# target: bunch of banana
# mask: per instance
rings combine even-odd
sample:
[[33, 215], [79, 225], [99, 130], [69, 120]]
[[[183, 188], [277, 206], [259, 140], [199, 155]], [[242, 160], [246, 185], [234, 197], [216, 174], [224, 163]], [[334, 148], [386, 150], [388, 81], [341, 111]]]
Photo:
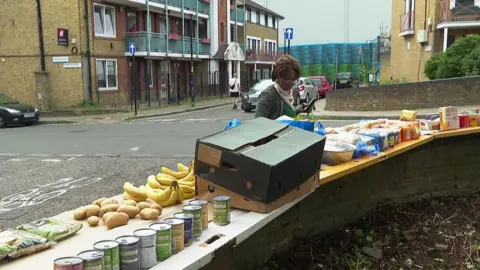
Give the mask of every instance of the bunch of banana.
[[188, 167], [180, 163], [177, 164], [178, 171], [173, 171], [165, 167], [161, 168], [162, 173], [157, 174], [156, 179], [162, 187], [167, 187], [171, 186], [173, 182], [177, 182], [180, 189], [183, 193], [183, 199], [189, 199], [195, 197], [195, 185], [194, 164], [193, 160]]
[[145, 201], [147, 198], [146, 191], [146, 187], [144, 186], [143, 185], [137, 188], [133, 184], [129, 182], [125, 182], [123, 187], [124, 189], [124, 194], [123, 192], [124, 199], [131, 200], [133, 200], [137, 202]]
[[174, 205], [183, 201], [183, 194], [179, 187], [178, 183], [175, 180], [168, 188], [164, 189], [155, 189], [149, 186], [146, 187], [146, 193], [147, 197], [163, 207], [166, 207]]

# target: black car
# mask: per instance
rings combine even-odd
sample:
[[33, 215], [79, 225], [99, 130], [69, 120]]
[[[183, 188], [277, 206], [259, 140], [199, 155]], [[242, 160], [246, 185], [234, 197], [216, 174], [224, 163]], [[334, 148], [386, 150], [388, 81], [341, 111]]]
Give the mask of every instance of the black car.
[[343, 72], [342, 73], [338, 73], [336, 76], [336, 89], [348, 88], [357, 87], [357, 82], [352, 72]]
[[39, 121], [40, 113], [35, 107], [26, 104], [22, 104], [15, 100], [4, 94], [0, 94], [0, 129], [8, 125], [33, 125]]

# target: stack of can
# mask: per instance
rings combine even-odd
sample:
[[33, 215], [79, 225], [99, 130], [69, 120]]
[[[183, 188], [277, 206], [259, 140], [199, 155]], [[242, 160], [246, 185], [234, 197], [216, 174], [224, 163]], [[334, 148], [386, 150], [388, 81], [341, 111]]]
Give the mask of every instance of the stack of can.
[[172, 226], [172, 236], [171, 241], [172, 247], [171, 245], [172, 254], [174, 254], [178, 253], [184, 249], [184, 220], [176, 218], [168, 218], [164, 220], [164, 222]]
[[108, 240], [103, 240], [105, 241], [100, 241], [94, 244], [94, 249], [97, 250], [102, 251], [104, 254], [104, 270], [119, 270], [120, 268], [120, 254], [119, 245], [116, 241]]
[[62, 257], [64, 258], [59, 258], [54, 261], [54, 270], [82, 270], [84, 269], [83, 264], [83, 259], [79, 257]]
[[136, 270], [140, 269], [139, 252], [139, 238], [135, 236], [128, 235], [118, 237], [115, 241], [119, 243], [120, 249], [120, 268], [123, 270]]
[[149, 269], [155, 266], [157, 262], [156, 259], [156, 231], [152, 229], [144, 228], [146, 229], [141, 229], [135, 230], [133, 234], [140, 239], [139, 244], [140, 269]]
[[189, 202], [190, 205], [194, 205], [202, 207], [202, 230], [206, 230], [208, 227], [208, 201], [204, 200], [193, 200]]
[[171, 242], [172, 234], [171, 230], [172, 226], [169, 224], [161, 222], [157, 222], [159, 223], [154, 223], [149, 226], [152, 229], [156, 231], [156, 256], [158, 261], [163, 261], [167, 259], [171, 256]]
[[193, 244], [193, 222], [194, 218], [192, 214], [184, 213], [178, 213], [173, 214], [174, 219], [175, 218], [182, 219], [184, 222], [184, 245], [185, 247], [190, 246]]
[[193, 238], [198, 240], [202, 233], [202, 207], [197, 205], [186, 205], [182, 207], [182, 211], [185, 213], [192, 214], [193, 216]]
[[230, 204], [230, 197], [226, 196], [217, 196], [212, 199], [213, 203], [213, 220], [216, 225], [223, 226], [230, 224], [230, 211], [231, 213]]
[[77, 256], [83, 260], [83, 270], [104, 270], [104, 253], [103, 251], [93, 250], [88, 250], [86, 251], [80, 252]]

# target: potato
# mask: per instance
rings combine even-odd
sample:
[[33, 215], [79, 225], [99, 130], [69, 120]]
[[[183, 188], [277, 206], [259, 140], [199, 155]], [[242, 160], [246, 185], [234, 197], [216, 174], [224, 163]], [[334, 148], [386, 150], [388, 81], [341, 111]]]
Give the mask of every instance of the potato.
[[87, 218], [93, 216], [98, 216], [100, 209], [101, 208], [97, 205], [88, 205], [84, 207], [86, 214], [86, 216]]
[[145, 208], [149, 208], [151, 204], [150, 204], [147, 202], [138, 202], [136, 206], [141, 210], [143, 210]]
[[119, 202], [114, 199], [105, 199], [107, 200], [103, 200], [100, 204], [100, 207], [103, 207], [104, 205], [113, 204], [119, 204], [117, 203]]
[[138, 205], [137, 204], [137, 202], [133, 200], [126, 200], [122, 201], [122, 204], [134, 206]]
[[101, 206], [101, 202], [105, 200], [107, 200], [107, 198], [105, 197], [101, 198], [100, 198], [92, 202], [92, 206], [93, 205]]
[[99, 217], [102, 217], [105, 213], [110, 212], [116, 212], [120, 205], [118, 204], [108, 204], [101, 207], [99, 213]]
[[102, 218], [102, 222], [105, 223], [106, 219], [111, 215], [116, 212], [108, 212], [104, 214]]
[[86, 214], [85, 207], [81, 206], [83, 207], [80, 207], [74, 211], [74, 219], [77, 220], [82, 220], [86, 218]]
[[160, 212], [156, 209], [149, 208], [145, 208], [140, 211], [140, 217], [145, 220], [153, 220], [157, 219], [160, 215]]
[[118, 209], [117, 208], [117, 212], [121, 212], [125, 213], [130, 217], [128, 218], [133, 218], [139, 214], [140, 210], [138, 207], [129, 205], [120, 205]]
[[161, 205], [155, 203], [151, 205], [150, 206], [149, 208], [158, 210], [161, 215], [163, 209]]
[[129, 218], [127, 214], [122, 212], [115, 212], [107, 217], [105, 221], [105, 224], [108, 229], [112, 229], [116, 227], [127, 225]]
[[91, 216], [87, 219], [87, 223], [91, 226], [93, 227], [98, 225], [100, 219], [96, 216]]

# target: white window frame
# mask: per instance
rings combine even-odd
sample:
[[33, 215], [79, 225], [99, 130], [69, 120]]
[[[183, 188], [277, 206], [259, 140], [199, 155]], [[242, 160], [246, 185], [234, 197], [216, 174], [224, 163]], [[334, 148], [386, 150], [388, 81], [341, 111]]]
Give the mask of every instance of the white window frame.
[[[116, 11], [114, 6], [112, 6], [101, 4], [94, 3], [93, 13], [94, 19], [94, 30], [95, 36], [100, 37], [104, 37], [115, 38], [116, 36]], [[103, 25], [104, 33], [97, 33], [95, 27], [95, 22], [96, 24], [95, 17], [95, 7], [97, 7], [97, 6], [101, 7], [103, 12], [102, 17], [103, 15]], [[107, 8], [112, 9], [113, 13], [112, 12], [113, 24], [113, 35], [109, 35], [105, 34], [106, 29], [105, 20], [105, 9]]]
[[153, 62], [152, 60], [148, 60], [147, 63], [147, 70], [149, 77], [149, 87], [152, 88], [154, 87], [154, 83], [153, 68]]
[[[261, 44], [261, 38], [252, 36], [247, 36], [247, 41], [250, 40], [252, 41], [249, 43], [251, 46], [247, 49], [253, 50], [253, 42], [255, 42], [256, 46], [257, 54], [258, 53], [261, 51], [261, 47], [260, 46], [257, 47], [258, 44], [259, 46]], [[248, 43], [246, 44], [248, 45]]]
[[266, 52], [275, 54], [276, 50], [276, 45], [277, 41], [276, 40], [264, 39], [264, 44], [268, 46], [265, 46], [268, 48], [269, 43], [273, 44], [272, 45], [272, 49], [271, 51], [267, 49], [263, 50]]
[[[107, 86], [108, 87], [98, 87], [99, 89], [97, 90], [102, 91], [114, 91], [119, 89], [118, 86], [118, 79], [119, 75], [118, 64], [118, 60], [116, 59], [101, 58], [97, 58], [95, 64], [95, 69], [97, 66], [97, 62], [102, 61], [104, 61], [106, 65], [105, 66], [105, 72], [106, 78], [105, 78]], [[113, 62], [115, 62], [116, 72], [117, 73], [115, 78], [116, 82], [116, 86], [114, 87], [109, 87], [108, 82], [108, 72], [107, 63], [108, 61]], [[98, 76], [97, 72], [96, 75], [97, 76]]]

